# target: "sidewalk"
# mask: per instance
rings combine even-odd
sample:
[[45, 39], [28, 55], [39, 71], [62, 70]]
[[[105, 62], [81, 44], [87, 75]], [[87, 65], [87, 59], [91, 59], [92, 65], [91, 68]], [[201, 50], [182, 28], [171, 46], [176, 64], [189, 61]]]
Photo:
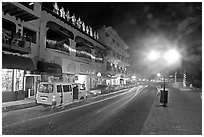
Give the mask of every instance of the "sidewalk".
[[23, 100], [14, 101], [8, 102], [3, 102], [2, 105], [2, 112], [7, 112], [13, 110], [21, 109], [24, 108], [33, 107], [37, 105], [35, 102], [35, 98], [33, 97], [34, 98], [30, 98]]
[[174, 88], [170, 88], [172, 89], [168, 89], [168, 102], [167, 107], [164, 107], [160, 106], [160, 94], [158, 94], [147, 117], [146, 121], [144, 124], [141, 134], [144, 135], [202, 135], [202, 104], [201, 93], [200, 91], [192, 90], [181, 90]]

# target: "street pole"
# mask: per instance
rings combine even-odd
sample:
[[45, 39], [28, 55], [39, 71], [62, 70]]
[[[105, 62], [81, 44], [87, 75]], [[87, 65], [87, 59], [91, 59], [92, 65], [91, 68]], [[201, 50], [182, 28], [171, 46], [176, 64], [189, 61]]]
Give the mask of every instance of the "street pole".
[[164, 86], [163, 87], [163, 91], [165, 91], [165, 74], [163, 77], [164, 81], [163, 79], [164, 83], [163, 81]]
[[163, 79], [164, 83], [162, 84], [164, 84], [163, 89], [163, 107], [166, 107], [166, 101], [167, 103], [166, 97], [167, 95], [165, 89], [165, 73], [163, 76], [164, 81]]

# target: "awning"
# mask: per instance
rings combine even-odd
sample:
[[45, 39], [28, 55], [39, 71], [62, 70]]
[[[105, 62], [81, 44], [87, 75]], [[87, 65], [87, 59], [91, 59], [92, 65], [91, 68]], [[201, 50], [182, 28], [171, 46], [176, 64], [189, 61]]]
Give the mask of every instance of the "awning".
[[54, 63], [50, 63], [41, 61], [38, 61], [37, 66], [37, 70], [41, 72], [43, 72], [55, 74], [62, 74], [62, 67], [58, 64]]
[[32, 59], [20, 56], [8, 54], [2, 54], [2, 68], [7, 69], [19, 69], [33, 71], [35, 70], [35, 67], [33, 62]]

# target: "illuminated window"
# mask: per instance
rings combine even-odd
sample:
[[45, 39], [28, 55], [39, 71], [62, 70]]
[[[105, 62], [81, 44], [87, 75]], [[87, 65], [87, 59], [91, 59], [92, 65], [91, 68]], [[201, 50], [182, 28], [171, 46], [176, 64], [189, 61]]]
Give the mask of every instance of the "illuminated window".
[[24, 81], [24, 70], [14, 69], [2, 69], [2, 91], [16, 91], [23, 90], [23, 85], [24, 87], [23, 81], [24, 83], [23, 79]]
[[12, 85], [13, 73], [13, 69], [2, 69], [2, 91], [12, 91]]

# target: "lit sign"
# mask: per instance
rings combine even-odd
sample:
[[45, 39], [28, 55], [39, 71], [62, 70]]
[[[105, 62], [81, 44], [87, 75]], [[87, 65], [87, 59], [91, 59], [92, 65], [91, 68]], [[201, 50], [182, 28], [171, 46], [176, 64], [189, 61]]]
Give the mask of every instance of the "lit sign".
[[91, 27], [87, 25], [87, 27], [83, 21], [81, 21], [80, 16], [77, 20], [74, 13], [71, 17], [70, 14], [69, 10], [68, 9], [66, 13], [65, 11], [66, 10], [62, 7], [60, 10], [58, 5], [56, 1], [53, 6], [53, 12], [58, 15], [62, 18], [65, 19], [70, 22], [74, 25], [78, 27], [78, 28], [82, 30], [92, 37], [96, 39], [100, 39], [99, 38], [98, 32], [94, 31]]

